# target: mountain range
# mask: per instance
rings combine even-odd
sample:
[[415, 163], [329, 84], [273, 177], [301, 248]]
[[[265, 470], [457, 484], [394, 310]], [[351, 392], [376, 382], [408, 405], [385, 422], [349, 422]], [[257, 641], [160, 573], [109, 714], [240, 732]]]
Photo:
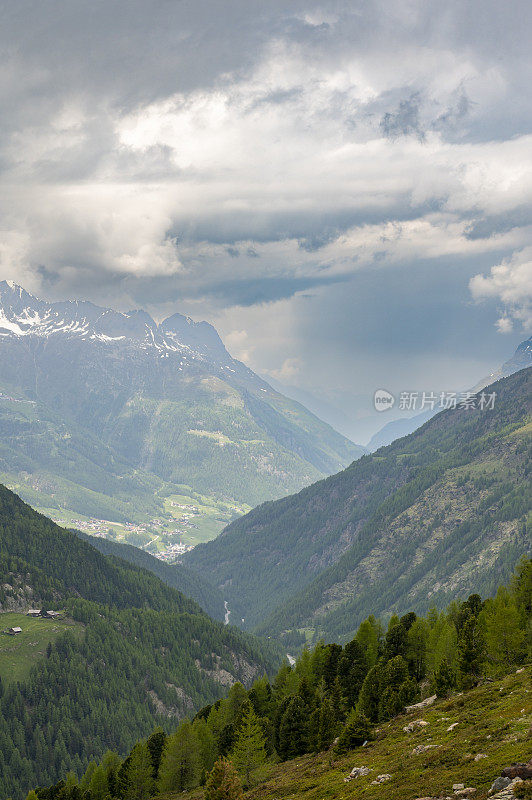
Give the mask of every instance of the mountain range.
[[240, 362], [230, 356], [213, 326], [176, 314], [158, 324], [144, 311], [122, 313], [81, 301], [48, 302], [32, 296], [17, 285], [5, 281], [0, 283], [0, 478], [33, 505], [63, 523], [82, 527], [90, 517], [103, 521], [98, 532], [156, 551], [176, 543], [192, 543], [213, 537], [229, 521], [261, 501], [282, 496], [343, 467], [364, 452], [298, 404], [279, 393]]
[[410, 609], [424, 612], [433, 604], [440, 607], [476, 588], [487, 593], [510, 573], [518, 557], [532, 549], [530, 514], [532, 499], [531, 473], [532, 367], [498, 381], [476, 397], [471, 405], [442, 411], [414, 433], [354, 462], [345, 470], [278, 501], [266, 503], [229, 525], [215, 541], [199, 546], [184, 556], [183, 562], [220, 588], [228, 602], [239, 602], [247, 627], [271, 636], [284, 636], [287, 642], [298, 642], [306, 635], [345, 640], [369, 613], [387, 615]]

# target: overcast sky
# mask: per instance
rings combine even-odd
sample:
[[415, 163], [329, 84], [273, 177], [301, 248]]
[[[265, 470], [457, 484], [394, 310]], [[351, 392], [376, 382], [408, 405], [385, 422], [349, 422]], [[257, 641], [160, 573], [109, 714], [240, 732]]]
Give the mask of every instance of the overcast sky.
[[232, 353], [258, 371], [327, 399], [349, 416], [369, 413], [374, 388], [436, 390], [468, 386], [508, 357], [530, 331], [532, 267], [532, 110], [531, 3], [494, 0], [405, 0], [330, 2], [283, 0], [83, 0], [0, 0], [0, 171], [0, 274], [49, 299], [81, 297], [125, 310], [142, 305], [158, 319], [177, 310], [214, 323]]

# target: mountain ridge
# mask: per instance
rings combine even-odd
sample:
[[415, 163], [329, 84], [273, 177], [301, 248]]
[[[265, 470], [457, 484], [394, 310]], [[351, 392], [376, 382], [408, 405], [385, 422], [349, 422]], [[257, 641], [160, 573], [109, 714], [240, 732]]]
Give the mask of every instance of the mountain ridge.
[[[307, 630], [314, 634], [344, 638], [364, 615], [398, 613], [405, 607], [424, 610], [427, 603], [446, 604], [457, 591], [467, 591], [478, 561], [482, 566], [475, 578], [482, 591], [513, 569], [514, 538], [525, 553], [532, 546], [530, 522], [526, 523], [531, 501], [529, 466], [532, 368], [507, 377], [489, 389], [498, 392], [495, 407], [489, 411], [458, 409], [441, 412], [412, 434], [353, 463], [343, 471], [302, 490], [298, 494], [267, 503], [229, 525], [215, 541], [196, 548], [184, 557], [184, 564], [196, 570], [225, 592], [228, 600], [237, 596], [246, 616], [246, 625], [268, 635]], [[449, 573], [438, 589], [438, 580], [436, 564]]]
[[[149, 524], [148, 533], [131, 543], [144, 545], [152, 539], [156, 550], [163, 536], [192, 544], [213, 536], [232, 518], [262, 500], [281, 496], [345, 465], [364, 452], [298, 404], [280, 394], [243, 364], [231, 357], [213, 326], [175, 313], [158, 325], [144, 310], [123, 313], [97, 306], [87, 301], [62, 301], [53, 303], [35, 298], [21, 287], [5, 282], [0, 283], [0, 428], [4, 434], [0, 452], [0, 478], [42, 510], [70, 526], [79, 515], [120, 522]], [[200, 503], [200, 531], [197, 535], [191, 523], [174, 523], [181, 515], [172, 509], [193, 502], [195, 493], [214, 500], [213, 511]], [[138, 507], [140, 496], [147, 512]]]

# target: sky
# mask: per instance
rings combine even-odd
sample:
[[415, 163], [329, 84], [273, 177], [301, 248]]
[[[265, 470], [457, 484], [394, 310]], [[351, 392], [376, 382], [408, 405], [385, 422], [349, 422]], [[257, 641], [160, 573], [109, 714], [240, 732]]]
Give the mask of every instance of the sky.
[[532, 58], [530, 46], [532, 3], [521, 1], [351, 0], [347, 2], [224, 0], [62, 0], [0, 0], [0, 276], [48, 299], [82, 298], [123, 310], [144, 307], [158, 320], [177, 311], [214, 323], [231, 353], [261, 374], [315, 401], [328, 419], [361, 443], [389, 419], [372, 410], [375, 389], [440, 391], [467, 388], [506, 360], [532, 327]]

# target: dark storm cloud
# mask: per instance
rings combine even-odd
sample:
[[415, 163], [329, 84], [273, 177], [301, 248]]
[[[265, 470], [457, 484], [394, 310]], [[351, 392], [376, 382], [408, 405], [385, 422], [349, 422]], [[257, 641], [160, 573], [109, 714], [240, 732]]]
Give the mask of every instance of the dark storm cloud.
[[[529, 324], [532, 169], [532, 62], [527, 32], [532, 22], [532, 5], [527, 2], [404, 0], [270, 0], [174, 0], [89, 2], [85, 0], [0, 0], [2, 23], [0, 34], [0, 277], [13, 278], [51, 296], [80, 296], [125, 308], [146, 303], [155, 315], [168, 312], [170, 303], [197, 316], [212, 317], [256, 366], [276, 369], [280, 351], [302, 360], [298, 381], [335, 383], [349, 394], [357, 380], [349, 366], [353, 340], [367, 371], [372, 358], [437, 352], [445, 322], [461, 334], [498, 317], [500, 331]], [[487, 354], [496, 351], [494, 327], [469, 337], [466, 348]], [[269, 330], [265, 305], [275, 308], [276, 329]], [[318, 368], [318, 355], [326, 343], [329, 355]], [[431, 331], [418, 335], [432, 319]]]

